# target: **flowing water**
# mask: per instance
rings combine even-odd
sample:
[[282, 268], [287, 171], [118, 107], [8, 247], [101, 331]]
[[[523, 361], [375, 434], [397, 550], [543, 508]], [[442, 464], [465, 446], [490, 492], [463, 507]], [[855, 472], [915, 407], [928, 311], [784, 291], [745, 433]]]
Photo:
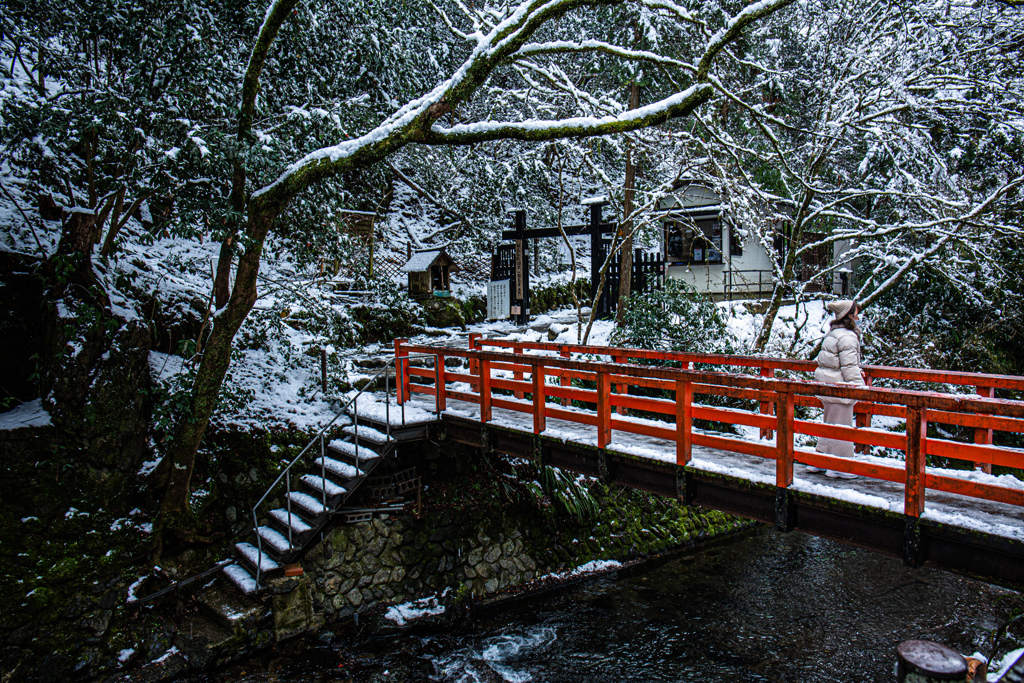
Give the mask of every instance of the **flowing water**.
[[[309, 657], [280, 661], [272, 673], [248, 673], [238, 670], [217, 680], [286, 681], [352, 680], [361, 681], [415, 680], [447, 682], [720, 681], [894, 681], [895, 648], [903, 639], [922, 638], [946, 644], [963, 653], [989, 653], [992, 633], [1023, 603], [1020, 594], [946, 572], [906, 568], [899, 561], [802, 534], [779, 534], [768, 529], [712, 544], [657, 564], [524, 600], [479, 614], [470, 628], [363, 640], [337, 640], [326, 653], [326, 666]], [[329, 655], [345, 657], [341, 666]]]

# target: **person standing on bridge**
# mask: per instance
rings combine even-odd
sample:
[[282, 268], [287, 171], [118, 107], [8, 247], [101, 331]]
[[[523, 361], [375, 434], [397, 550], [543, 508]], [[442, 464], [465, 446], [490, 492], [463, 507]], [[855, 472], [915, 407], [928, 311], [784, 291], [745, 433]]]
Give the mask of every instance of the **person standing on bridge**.
[[[814, 376], [815, 380], [821, 382], [862, 386], [866, 384], [860, 366], [860, 345], [861, 331], [858, 325], [860, 306], [850, 299], [828, 302], [827, 307], [835, 316], [829, 332], [822, 343], [821, 350], [816, 359], [818, 365]], [[824, 423], [853, 426], [855, 400], [826, 397], [821, 397], [824, 409]], [[852, 458], [854, 454], [854, 443], [850, 441], [820, 437], [815, 451], [841, 457]], [[856, 475], [828, 470], [826, 476], [840, 478], [855, 478]], [[807, 466], [810, 472], [821, 472], [822, 468]]]

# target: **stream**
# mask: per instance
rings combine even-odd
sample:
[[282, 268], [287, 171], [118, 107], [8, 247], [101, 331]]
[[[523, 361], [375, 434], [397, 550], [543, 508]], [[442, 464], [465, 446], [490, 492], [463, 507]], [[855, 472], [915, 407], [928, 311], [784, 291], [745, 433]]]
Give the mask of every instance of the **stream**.
[[[782, 534], [763, 528], [642, 566], [477, 613], [473, 624], [442, 632], [413, 631], [396, 636], [366, 638], [344, 637], [294, 657], [280, 656], [195, 680], [297, 683], [322, 680], [474, 682], [697, 681], [894, 681], [895, 649], [900, 641], [918, 638], [944, 643], [964, 654], [990, 654], [992, 635], [1024, 601], [1018, 593], [943, 571], [906, 568], [897, 560], [799, 533]], [[998, 655], [1004, 655], [1009, 645], [1004, 641]]]

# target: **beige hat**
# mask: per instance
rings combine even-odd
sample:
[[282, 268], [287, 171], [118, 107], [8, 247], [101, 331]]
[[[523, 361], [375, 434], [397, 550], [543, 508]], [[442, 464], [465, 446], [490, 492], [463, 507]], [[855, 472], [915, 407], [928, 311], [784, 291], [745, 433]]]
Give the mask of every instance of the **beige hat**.
[[837, 320], [841, 319], [847, 315], [855, 305], [855, 302], [851, 300], [841, 300], [837, 301], [828, 302], [827, 308], [834, 313]]

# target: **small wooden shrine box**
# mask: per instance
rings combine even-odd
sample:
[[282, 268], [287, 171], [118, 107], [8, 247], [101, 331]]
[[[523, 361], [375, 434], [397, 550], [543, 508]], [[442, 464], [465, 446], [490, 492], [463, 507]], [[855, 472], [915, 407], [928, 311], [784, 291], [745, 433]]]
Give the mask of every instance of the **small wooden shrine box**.
[[402, 267], [402, 271], [408, 273], [408, 285], [410, 296], [428, 296], [447, 297], [451, 296], [450, 273], [460, 270], [451, 257], [442, 249], [427, 249], [414, 252]]

